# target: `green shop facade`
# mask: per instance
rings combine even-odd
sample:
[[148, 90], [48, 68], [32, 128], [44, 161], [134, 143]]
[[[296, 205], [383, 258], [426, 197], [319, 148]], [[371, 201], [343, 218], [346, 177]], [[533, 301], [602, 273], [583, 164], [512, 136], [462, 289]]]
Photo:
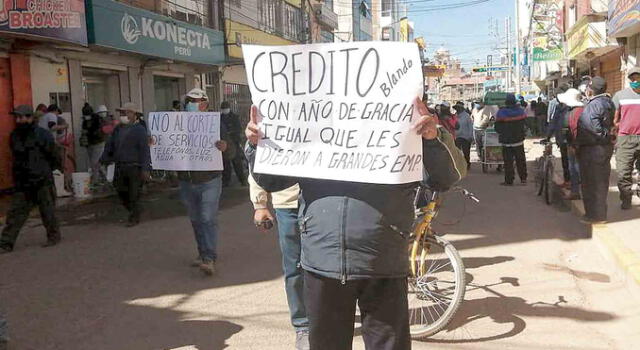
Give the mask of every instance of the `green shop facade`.
[[[111, 113], [115, 113], [115, 109], [126, 102], [135, 102], [145, 114], [153, 111], [170, 110], [174, 100], [181, 100], [188, 90], [197, 87], [209, 90], [213, 104], [218, 101], [219, 81], [219, 67], [224, 64], [224, 36], [222, 32], [211, 28], [191, 23], [112, 0], [86, 0], [88, 49], [65, 52], [68, 70], [74, 130], [81, 130], [82, 109], [86, 101], [95, 108], [105, 104]], [[75, 152], [79, 169], [86, 169], [86, 152]], [[76, 133], [76, 149], [79, 149], [79, 133]], [[184, 16], [194, 22], [193, 16]]]

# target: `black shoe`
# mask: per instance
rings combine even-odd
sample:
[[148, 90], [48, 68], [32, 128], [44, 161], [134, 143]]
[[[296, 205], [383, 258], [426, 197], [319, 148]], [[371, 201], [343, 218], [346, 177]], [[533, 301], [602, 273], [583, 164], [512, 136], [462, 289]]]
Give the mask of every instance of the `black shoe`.
[[502, 186], [513, 186], [513, 183], [509, 182], [503, 182], [499, 184]]
[[0, 255], [3, 254], [11, 253], [13, 250], [14, 249], [10, 246], [6, 245], [0, 245]]
[[58, 240], [49, 240], [44, 244], [41, 247], [45, 248], [52, 247], [60, 243], [60, 239], [56, 239]]

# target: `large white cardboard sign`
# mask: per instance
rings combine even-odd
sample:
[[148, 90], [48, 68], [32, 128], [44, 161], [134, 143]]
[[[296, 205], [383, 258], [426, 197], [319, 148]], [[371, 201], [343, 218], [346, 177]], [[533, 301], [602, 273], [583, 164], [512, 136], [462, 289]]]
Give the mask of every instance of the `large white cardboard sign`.
[[418, 116], [413, 103], [416, 97], [421, 97], [423, 92], [423, 78], [417, 44], [381, 42], [342, 43], [281, 46], [243, 45], [244, 61], [253, 102], [259, 109], [261, 137], [258, 146], [254, 168], [256, 173], [382, 184], [397, 184], [423, 180], [421, 137], [410, 128]]
[[147, 122], [152, 140], [151, 149], [152, 167], [156, 170], [185, 171], [214, 171], [223, 169], [222, 153], [215, 146], [216, 142], [220, 140], [220, 112], [151, 112]]

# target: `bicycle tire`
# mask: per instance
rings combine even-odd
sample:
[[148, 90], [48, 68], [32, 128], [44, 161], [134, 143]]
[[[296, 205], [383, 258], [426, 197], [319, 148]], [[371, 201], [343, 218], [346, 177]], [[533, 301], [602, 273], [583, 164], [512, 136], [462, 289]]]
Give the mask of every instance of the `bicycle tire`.
[[[442, 248], [450, 262], [454, 270], [455, 278], [455, 288], [453, 296], [450, 303], [445, 311], [437, 320], [423, 327], [417, 326], [410, 326], [410, 330], [411, 338], [415, 340], [419, 340], [427, 338], [436, 334], [445, 328], [451, 321], [463, 302], [466, 289], [466, 278], [464, 264], [458, 252], [450, 242], [437, 236], [427, 236], [428, 242]], [[409, 305], [409, 309], [410, 320], [412, 314], [411, 305]], [[427, 273], [423, 276], [417, 278], [427, 277]], [[409, 288], [413, 287], [409, 281]], [[416, 277], [411, 279], [417, 280]], [[424, 245], [421, 249], [424, 250]], [[429, 261], [425, 260], [423, 263]]]
[[536, 159], [536, 173], [535, 178], [536, 188], [536, 192], [537, 196], [541, 196], [543, 192], [544, 188], [544, 161], [541, 157]]
[[553, 169], [554, 171], [552, 160], [553, 159], [549, 159], [546, 164], [545, 166], [544, 185], [545, 189], [544, 192], [544, 198], [545, 202], [547, 205], [551, 205], [552, 201], [552, 193], [551, 193], [553, 186]]

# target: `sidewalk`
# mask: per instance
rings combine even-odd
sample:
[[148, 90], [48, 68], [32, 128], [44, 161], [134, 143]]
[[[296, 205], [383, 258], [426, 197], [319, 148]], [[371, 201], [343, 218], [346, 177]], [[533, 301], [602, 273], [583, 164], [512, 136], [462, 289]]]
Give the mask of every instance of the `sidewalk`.
[[[632, 209], [623, 211], [620, 206], [619, 192], [617, 186], [617, 176], [614, 156], [611, 161], [612, 167], [608, 200], [608, 223], [603, 225], [592, 225], [591, 230], [593, 239], [617, 265], [621, 269], [625, 272], [629, 282], [636, 282], [640, 287], [640, 199], [634, 196]], [[582, 200], [577, 200], [569, 203], [574, 213], [580, 216], [584, 216], [584, 208]], [[556, 169], [556, 176], [555, 180], [558, 185], [562, 182], [562, 166], [558, 157]]]

